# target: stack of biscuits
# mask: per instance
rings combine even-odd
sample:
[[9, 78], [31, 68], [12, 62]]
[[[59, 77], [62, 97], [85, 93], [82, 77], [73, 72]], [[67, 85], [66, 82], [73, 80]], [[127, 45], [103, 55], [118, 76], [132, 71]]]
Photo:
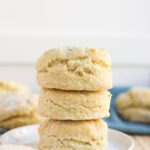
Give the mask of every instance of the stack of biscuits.
[[105, 150], [107, 146], [107, 134], [108, 128], [106, 123], [99, 118], [104, 118], [109, 116], [109, 111], [111, 95], [107, 90], [112, 88], [112, 82], [111, 63], [110, 58], [108, 54], [105, 50], [101, 49], [91, 48], [56, 48], [48, 51], [43, 54], [39, 59], [37, 63], [37, 80], [38, 84], [42, 87], [39, 100], [39, 111], [40, 115], [48, 119], [41, 124], [39, 130], [40, 137], [40, 141], [39, 146], [40, 150]]

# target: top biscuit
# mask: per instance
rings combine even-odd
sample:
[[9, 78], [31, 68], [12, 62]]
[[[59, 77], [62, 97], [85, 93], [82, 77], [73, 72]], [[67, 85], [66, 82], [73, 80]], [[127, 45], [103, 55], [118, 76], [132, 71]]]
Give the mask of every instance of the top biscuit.
[[39, 85], [45, 88], [55, 89], [68, 90], [92, 91], [105, 90], [112, 88], [112, 82], [111, 65], [111, 61], [109, 55], [104, 49], [88, 48], [56, 48], [48, 51], [43, 54], [39, 59], [37, 63], [37, 81]]

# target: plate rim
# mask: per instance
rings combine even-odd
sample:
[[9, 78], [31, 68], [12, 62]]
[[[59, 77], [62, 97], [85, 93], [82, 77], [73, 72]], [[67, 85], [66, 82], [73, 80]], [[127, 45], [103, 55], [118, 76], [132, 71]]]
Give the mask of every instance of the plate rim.
[[[129, 146], [128, 150], [133, 150], [134, 146], [135, 146], [134, 139], [129, 135], [123, 132], [110, 128], [108, 128], [108, 134], [111, 133], [118, 134], [123, 136], [127, 138], [125, 139], [129, 139], [127, 140], [130, 141], [130, 148]], [[9, 132], [13, 132], [13, 131], [22, 129], [27, 128], [35, 127], [39, 127], [39, 124], [32, 124], [34, 125], [30, 125], [18, 127], [13, 129], [9, 130], [0, 136], [0, 144], [2, 144], [2, 140], [6, 135], [7, 137], [7, 134], [11, 133]]]
[[109, 127], [109, 132], [113, 132], [117, 134], [123, 135], [125, 137], [130, 141], [131, 145], [128, 150], [133, 150], [133, 149], [135, 145], [134, 139], [129, 135], [125, 133], [118, 130], [117, 130], [110, 128]]

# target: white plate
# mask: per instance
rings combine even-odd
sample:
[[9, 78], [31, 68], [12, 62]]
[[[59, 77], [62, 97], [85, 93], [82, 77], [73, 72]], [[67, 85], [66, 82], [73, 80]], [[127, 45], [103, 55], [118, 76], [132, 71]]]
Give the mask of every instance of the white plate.
[[[37, 132], [39, 125], [29, 125], [31, 126], [26, 126], [14, 129], [7, 132], [0, 137], [0, 143], [3, 144], [15, 144], [32, 145], [34, 148], [38, 144], [39, 138], [38, 132]], [[109, 129], [108, 140], [108, 150], [132, 150], [134, 146], [134, 143], [131, 137], [121, 132], [111, 129]]]

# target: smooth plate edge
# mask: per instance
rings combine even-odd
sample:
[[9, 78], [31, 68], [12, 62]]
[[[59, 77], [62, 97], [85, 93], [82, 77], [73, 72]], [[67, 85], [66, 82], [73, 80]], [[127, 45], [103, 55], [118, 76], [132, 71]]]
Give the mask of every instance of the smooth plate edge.
[[[31, 143], [29, 138], [28, 141], [21, 143], [21, 138], [21, 133], [25, 133], [27, 131], [31, 131], [32, 132], [34, 127], [35, 130], [38, 130], [39, 125], [27, 125], [29, 126], [25, 126], [17, 128], [10, 130], [4, 134], [0, 137], [0, 144], [19, 144], [28, 145], [32, 144]], [[134, 142], [133, 138], [132, 138], [128, 135], [117, 130], [111, 129], [109, 129], [108, 135], [108, 139], [112, 139], [112, 135], [113, 135], [113, 139], [114, 141], [114, 136], [119, 137], [124, 137], [122, 138], [118, 138], [120, 139], [120, 143], [124, 143], [124, 140], [121, 139], [126, 139], [127, 144], [128, 146], [128, 150], [133, 150], [134, 146]], [[35, 133], [32, 138], [32, 141], [36, 141], [37, 143], [38, 139], [37, 141], [38, 137], [38, 135], [39, 134]], [[17, 135], [19, 137], [14, 137]], [[34, 143], [36, 142], [31, 142]], [[31, 132], [27, 132], [29, 133]], [[19, 141], [20, 143], [18, 143]], [[19, 132], [16, 132], [17, 131]]]
[[126, 137], [124, 138], [128, 139], [129, 142], [130, 140], [130, 145], [128, 149], [129, 150], [133, 150], [133, 149], [135, 145], [134, 141], [132, 137], [120, 131], [113, 129], [109, 128], [109, 131], [108, 136], [111, 135], [115, 135], [116, 134], [121, 136], [122, 137]]

